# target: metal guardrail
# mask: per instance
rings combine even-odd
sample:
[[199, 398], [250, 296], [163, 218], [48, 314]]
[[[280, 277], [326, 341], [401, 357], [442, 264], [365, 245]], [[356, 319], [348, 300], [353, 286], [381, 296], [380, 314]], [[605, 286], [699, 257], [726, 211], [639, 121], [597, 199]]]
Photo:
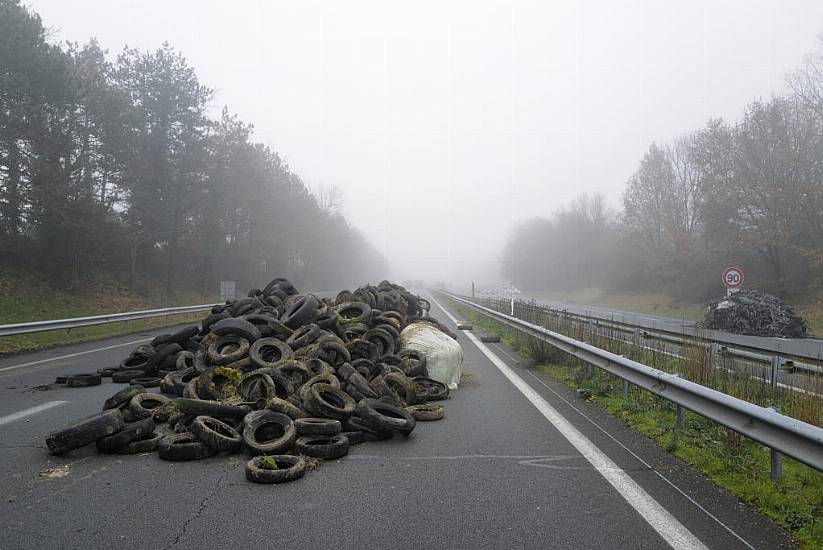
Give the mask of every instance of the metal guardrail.
[[823, 471], [823, 429], [783, 415], [775, 410], [764, 408], [656, 369], [514, 317], [474, 303], [467, 299], [450, 293], [444, 293], [449, 298], [501, 323], [551, 345], [585, 362], [598, 367], [628, 382], [666, 399], [814, 468]]
[[[705, 336], [698, 334], [679, 333], [661, 328], [651, 328], [645, 325], [609, 319], [603, 317], [559, 310], [543, 304], [515, 301], [515, 304], [534, 305], [564, 319], [585, 323], [592, 323], [597, 326], [604, 327], [631, 334], [650, 340], [657, 340], [677, 345], [699, 345], [711, 348], [713, 352], [765, 364], [775, 364], [781, 370], [801, 371], [813, 374], [823, 374], [823, 367], [817, 364], [809, 363], [809, 360], [820, 362], [823, 358], [776, 350], [741, 344], [716, 336]], [[492, 298], [481, 298], [478, 300], [496, 300]]]
[[197, 312], [207, 310], [218, 304], [204, 304], [198, 305], [166, 308], [76, 318], [0, 325], [0, 337], [57, 330], [67, 330], [81, 327], [133, 320]]

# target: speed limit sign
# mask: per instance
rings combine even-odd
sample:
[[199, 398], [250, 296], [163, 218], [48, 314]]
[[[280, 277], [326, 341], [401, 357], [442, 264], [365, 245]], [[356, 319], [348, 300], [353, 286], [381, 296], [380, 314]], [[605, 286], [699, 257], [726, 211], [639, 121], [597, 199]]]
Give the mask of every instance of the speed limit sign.
[[742, 286], [744, 279], [744, 274], [741, 268], [735, 267], [729, 267], [723, 272], [722, 277], [723, 283], [727, 289], [738, 289]]

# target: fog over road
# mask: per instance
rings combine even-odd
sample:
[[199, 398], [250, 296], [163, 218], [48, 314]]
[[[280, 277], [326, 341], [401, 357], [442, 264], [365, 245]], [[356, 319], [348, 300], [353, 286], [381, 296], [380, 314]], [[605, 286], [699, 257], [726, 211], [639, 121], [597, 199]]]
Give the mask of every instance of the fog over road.
[[716, 117], [736, 120], [748, 102], [786, 90], [783, 78], [815, 45], [815, 37], [823, 28], [823, 2], [800, 0], [787, 5], [767, 0], [657, 2], [650, 0], [536, 2], [532, 1], [299, 2], [271, 1], [146, 1], [138, 2], [34, 0], [27, 2], [53, 28], [53, 40], [85, 41], [95, 35], [114, 57], [125, 45], [154, 51], [165, 39], [185, 55], [206, 85], [215, 88], [214, 115], [225, 105], [255, 126], [255, 138], [272, 146], [313, 186], [340, 186], [351, 221], [389, 258], [395, 277], [439, 279], [452, 283], [498, 278], [497, 255], [513, 222], [555, 211], [582, 192], [600, 192], [616, 208], [623, 186], [651, 142], [665, 142]]

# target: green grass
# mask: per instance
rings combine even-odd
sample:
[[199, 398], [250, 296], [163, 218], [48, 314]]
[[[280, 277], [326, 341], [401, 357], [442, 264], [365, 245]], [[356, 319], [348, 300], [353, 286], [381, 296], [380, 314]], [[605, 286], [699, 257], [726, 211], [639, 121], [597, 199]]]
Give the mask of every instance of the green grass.
[[[167, 296], [147, 284], [141, 293], [132, 290], [122, 283], [104, 276], [91, 276], [75, 286], [61, 286], [44, 281], [35, 274], [5, 269], [0, 271], [0, 324], [6, 324], [79, 317], [148, 309], [217, 302], [216, 296], [205, 296], [192, 292], [181, 292], [171, 296]], [[178, 315], [100, 325], [69, 330], [54, 331], [9, 337], [0, 337], [0, 353], [11, 353], [98, 339], [187, 322], [200, 321], [206, 312]]]
[[[634, 388], [626, 399], [623, 395], [623, 381], [601, 370], [594, 368], [533, 339], [518, 333], [460, 306], [455, 306], [464, 317], [485, 333], [499, 335], [505, 344], [516, 352], [532, 359], [540, 372], [590, 396], [589, 399], [691, 466], [714, 482], [772, 519], [787, 530], [803, 549], [823, 549], [823, 474], [792, 459], [783, 458], [783, 476], [780, 482], [770, 480], [770, 450], [696, 414], [687, 412], [684, 430], [676, 430], [676, 405], [647, 392]], [[671, 371], [672, 364], [656, 362], [653, 366]]]

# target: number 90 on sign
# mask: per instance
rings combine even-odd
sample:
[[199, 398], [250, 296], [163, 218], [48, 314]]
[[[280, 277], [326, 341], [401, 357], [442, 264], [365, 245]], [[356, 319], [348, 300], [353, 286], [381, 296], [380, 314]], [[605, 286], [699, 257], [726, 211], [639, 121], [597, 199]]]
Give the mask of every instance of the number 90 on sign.
[[741, 287], [744, 280], [744, 275], [742, 269], [735, 267], [731, 267], [726, 269], [723, 273], [722, 278], [723, 283], [726, 288], [732, 288], [732, 289]]

